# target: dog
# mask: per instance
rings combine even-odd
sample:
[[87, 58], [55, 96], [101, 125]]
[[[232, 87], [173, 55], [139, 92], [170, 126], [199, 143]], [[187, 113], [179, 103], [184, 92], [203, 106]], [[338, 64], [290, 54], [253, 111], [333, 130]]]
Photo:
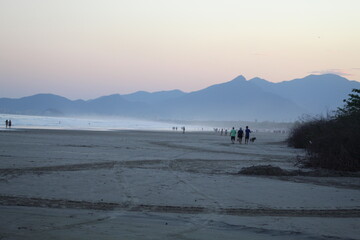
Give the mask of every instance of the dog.
[[256, 139], [256, 137], [252, 137], [251, 139], [250, 137], [250, 142], [254, 142]]

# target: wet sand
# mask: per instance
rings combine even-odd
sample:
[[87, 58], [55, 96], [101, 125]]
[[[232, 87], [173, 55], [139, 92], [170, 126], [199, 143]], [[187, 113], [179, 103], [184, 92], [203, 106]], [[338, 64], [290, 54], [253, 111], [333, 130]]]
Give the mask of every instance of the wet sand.
[[0, 207], [1, 211], [0, 230], [0, 239], [220, 239], [359, 239], [360, 233], [360, 178], [352, 176], [248, 176], [237, 174], [242, 167], [270, 164], [288, 170], [297, 170], [296, 159], [306, 154], [301, 150], [288, 148], [284, 142], [286, 135], [278, 133], [255, 133], [257, 140], [249, 145], [231, 144], [229, 136], [221, 136], [212, 132], [187, 132], [121, 131], [28, 130], [4, 130], [0, 131]]

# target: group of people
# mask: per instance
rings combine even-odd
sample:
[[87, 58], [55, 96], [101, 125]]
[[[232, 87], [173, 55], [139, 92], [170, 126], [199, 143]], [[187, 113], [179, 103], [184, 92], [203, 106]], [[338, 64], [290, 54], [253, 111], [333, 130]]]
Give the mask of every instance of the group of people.
[[[177, 131], [178, 129], [177, 125], [176, 127], [172, 127], [172, 130]], [[181, 128], [182, 132], [185, 133], [185, 126], [184, 126], [182, 127]]]
[[6, 128], [11, 128], [12, 124], [11, 120], [6, 120], [5, 122]]
[[221, 135], [223, 135], [227, 136], [228, 131], [226, 128], [225, 130], [223, 129], [219, 130], [221, 129], [215, 128], [214, 129], [215, 132], [220, 132]]
[[246, 125], [245, 131], [240, 127], [240, 128], [237, 132], [233, 126], [232, 131], [231, 129], [230, 134], [231, 140], [234, 145], [236, 138], [237, 135], [237, 139], [240, 144], [242, 144], [242, 140], [245, 132], [245, 145], [246, 144], [248, 144], [250, 136], [251, 130]]

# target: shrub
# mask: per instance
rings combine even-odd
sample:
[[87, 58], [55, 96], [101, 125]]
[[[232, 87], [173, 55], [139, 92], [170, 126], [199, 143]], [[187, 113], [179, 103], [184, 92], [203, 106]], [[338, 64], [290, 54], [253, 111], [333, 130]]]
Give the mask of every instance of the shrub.
[[[359, 99], [358, 95], [350, 94], [350, 99], [344, 101], [348, 104], [338, 111], [335, 116], [329, 116], [325, 118], [321, 118], [313, 119], [297, 124], [292, 130], [287, 141], [290, 146], [297, 148], [305, 148], [308, 153], [308, 158], [303, 162], [306, 167], [317, 167], [335, 170], [354, 171], [360, 171], [360, 109], [359, 105], [360, 101], [353, 101]], [[355, 90], [352, 91], [360, 94], [360, 90]]]
[[313, 118], [311, 119], [309, 118], [300, 122], [296, 123], [295, 125], [290, 132], [290, 134], [287, 140], [288, 144], [293, 147], [298, 148], [308, 148], [313, 142], [315, 138], [324, 132], [324, 126], [328, 120], [322, 117], [318, 117], [320, 118]]

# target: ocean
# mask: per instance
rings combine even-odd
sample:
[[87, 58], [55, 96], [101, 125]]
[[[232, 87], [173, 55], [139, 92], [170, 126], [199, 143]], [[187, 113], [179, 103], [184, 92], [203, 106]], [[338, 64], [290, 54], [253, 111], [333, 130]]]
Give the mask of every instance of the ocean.
[[181, 131], [181, 127], [185, 126], [186, 131], [193, 131], [210, 130], [199, 126], [187, 125], [182, 125], [161, 121], [152, 121], [127, 118], [114, 118], [92, 117], [62, 117], [40, 116], [22, 115], [4, 114], [0, 114], [0, 129], [5, 128], [5, 120], [12, 120], [12, 129], [19, 129], [23, 128], [32, 129], [55, 129], [88, 130], [97, 130], [101, 131], [112, 130], [146, 130], [169, 131], [176, 127], [178, 131]]

